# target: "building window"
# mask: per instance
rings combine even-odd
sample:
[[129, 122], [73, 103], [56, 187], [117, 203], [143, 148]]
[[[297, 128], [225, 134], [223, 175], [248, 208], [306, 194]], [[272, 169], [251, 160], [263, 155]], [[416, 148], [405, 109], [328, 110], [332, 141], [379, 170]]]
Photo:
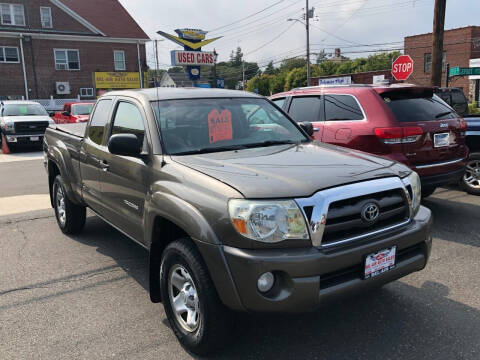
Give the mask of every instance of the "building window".
[[93, 97], [94, 95], [94, 89], [92, 88], [80, 88], [80, 96], [83, 97]]
[[125, 56], [125, 52], [122, 50], [115, 50], [114, 53], [114, 67], [116, 71], [122, 71], [126, 70]]
[[[424, 71], [425, 73], [429, 73], [431, 70], [432, 60], [431, 53], [425, 53], [424, 56]], [[442, 54], [442, 71], [445, 71], [446, 69], [446, 54], [445, 50]]]
[[55, 66], [56, 70], [80, 70], [80, 66], [79, 51], [75, 49], [54, 49], [55, 62]]
[[52, 22], [51, 8], [49, 7], [40, 7], [40, 11], [42, 28], [51, 28], [53, 27]]
[[0, 4], [0, 17], [2, 25], [8, 25], [25, 26], [25, 22], [24, 9], [23, 5], [17, 4]]
[[16, 47], [0, 47], [0, 63], [19, 63], [19, 55], [18, 48]]

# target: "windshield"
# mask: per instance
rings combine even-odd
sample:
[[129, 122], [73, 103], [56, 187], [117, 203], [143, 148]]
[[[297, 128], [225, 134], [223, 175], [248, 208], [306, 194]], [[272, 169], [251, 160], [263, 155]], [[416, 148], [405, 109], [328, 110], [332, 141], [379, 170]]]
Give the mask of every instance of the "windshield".
[[247, 98], [215, 98], [213, 99], [177, 100], [160, 101], [153, 103], [161, 133], [162, 138], [168, 154], [176, 155], [223, 151], [246, 148], [305, 142], [310, 141], [293, 123], [265, 99]]
[[382, 96], [385, 102], [396, 117], [397, 121], [404, 122], [416, 122], [436, 120], [452, 119], [458, 117], [454, 110], [449, 106], [440, 98], [436, 95], [431, 94], [425, 94], [419, 96], [413, 93], [403, 92], [382, 94]]
[[2, 112], [1, 116], [32, 116], [36, 115], [43, 116], [48, 116], [48, 114], [43, 106], [39, 104], [5, 104]]
[[78, 104], [73, 106], [73, 115], [88, 115], [91, 113], [93, 106], [93, 104]]

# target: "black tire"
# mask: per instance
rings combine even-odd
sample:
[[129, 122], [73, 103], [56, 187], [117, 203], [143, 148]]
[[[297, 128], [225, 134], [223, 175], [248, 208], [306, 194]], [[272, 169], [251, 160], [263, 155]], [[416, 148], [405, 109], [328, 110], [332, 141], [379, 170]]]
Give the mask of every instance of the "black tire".
[[[62, 232], [66, 234], [77, 234], [83, 229], [86, 219], [86, 207], [75, 204], [68, 198], [63, 179], [62, 179], [61, 175], [57, 175], [54, 181], [52, 192], [53, 202], [57, 222]], [[63, 195], [63, 210], [61, 206], [61, 195]]]
[[[478, 187], [474, 187], [466, 181], [466, 178], [470, 175], [472, 175], [466, 172], [461, 181], [460, 180], [460, 185], [463, 190], [470, 194], [480, 196], [480, 179], [479, 179], [475, 182], [475, 186], [479, 186]], [[469, 158], [467, 162], [467, 166], [471, 165], [473, 164], [477, 169], [480, 164], [480, 152], [478, 152], [470, 154]]]
[[[203, 260], [192, 242], [189, 238], [181, 238], [169, 244], [163, 252], [160, 270], [160, 285], [162, 300], [169, 323], [180, 343], [187, 351], [199, 355], [205, 355], [220, 349], [227, 344], [232, 335], [231, 331], [232, 327], [231, 313], [221, 302]], [[180, 267], [187, 271], [193, 281], [193, 287], [199, 301], [197, 307], [199, 311], [197, 328], [191, 331], [186, 330], [177, 318], [173, 308], [169, 290], [171, 272]]]
[[436, 188], [437, 187], [422, 187], [421, 194], [422, 198], [425, 198], [430, 196], [435, 192]]

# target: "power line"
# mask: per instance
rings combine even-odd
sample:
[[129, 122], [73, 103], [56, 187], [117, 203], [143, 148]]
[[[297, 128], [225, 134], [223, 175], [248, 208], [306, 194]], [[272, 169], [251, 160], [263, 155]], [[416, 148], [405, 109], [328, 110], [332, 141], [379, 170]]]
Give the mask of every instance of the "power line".
[[269, 41], [263, 44], [254, 50], [251, 51], [245, 54], [245, 56], [249, 55], [255, 52], [272, 43], [279, 38], [285, 33], [292, 28], [292, 26], [296, 23], [292, 23], [292, 24], [279, 34]]
[[247, 16], [241, 19], [237, 20], [233, 22], [216, 28], [208, 31], [210, 32], [214, 32], [219, 30], [225, 28], [243, 21], [259, 14], [285, 1], [286, 0], [280, 0], [275, 3], [270, 5], [263, 9]]

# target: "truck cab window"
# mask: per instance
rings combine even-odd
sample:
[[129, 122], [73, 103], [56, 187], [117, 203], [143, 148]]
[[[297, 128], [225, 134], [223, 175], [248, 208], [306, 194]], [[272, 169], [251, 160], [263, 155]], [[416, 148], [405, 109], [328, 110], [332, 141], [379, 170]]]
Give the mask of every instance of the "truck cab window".
[[140, 142], [140, 143], [144, 144], [144, 139], [145, 129], [142, 115], [138, 107], [133, 104], [126, 102], [120, 102], [117, 108], [114, 119], [113, 124], [111, 135], [120, 134], [133, 134], [137, 136]]
[[88, 133], [88, 137], [94, 142], [101, 146], [105, 130], [105, 126], [108, 120], [109, 113], [111, 105], [111, 100], [107, 99], [105, 100], [99, 100], [94, 112], [89, 128]]

